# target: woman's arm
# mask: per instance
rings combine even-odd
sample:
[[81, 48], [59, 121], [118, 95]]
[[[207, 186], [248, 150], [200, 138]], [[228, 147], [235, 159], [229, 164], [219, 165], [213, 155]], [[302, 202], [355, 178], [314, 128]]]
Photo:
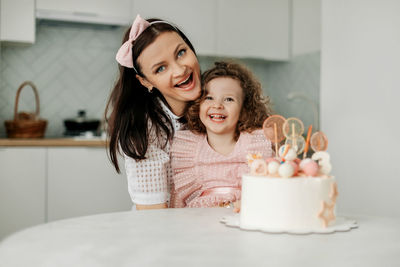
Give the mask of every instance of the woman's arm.
[[157, 209], [161, 209], [168, 208], [167, 204], [165, 203], [159, 203], [161, 204], [148, 205], [144, 205], [136, 204], [136, 210], [142, 210]]
[[167, 208], [167, 204], [169, 192], [169, 188], [170, 160], [169, 153], [158, 147], [154, 143], [150, 143], [146, 155], [146, 159], [137, 161], [125, 155], [125, 167], [128, 185], [128, 190], [132, 201], [136, 206], [136, 210], [148, 209]]

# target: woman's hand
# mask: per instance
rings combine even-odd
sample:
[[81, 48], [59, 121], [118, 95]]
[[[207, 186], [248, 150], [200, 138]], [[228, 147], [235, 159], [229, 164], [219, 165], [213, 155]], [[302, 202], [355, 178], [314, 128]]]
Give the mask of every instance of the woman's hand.
[[136, 204], [136, 210], [142, 210], [157, 209], [161, 209], [168, 208], [167, 204], [165, 203], [159, 203], [161, 204], [148, 205], [144, 205]]

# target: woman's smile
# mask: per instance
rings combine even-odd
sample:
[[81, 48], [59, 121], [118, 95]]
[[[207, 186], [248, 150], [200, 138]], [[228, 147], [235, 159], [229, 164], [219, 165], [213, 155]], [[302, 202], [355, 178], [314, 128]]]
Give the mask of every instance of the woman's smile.
[[195, 83], [193, 79], [193, 73], [190, 73], [188, 76], [181, 81], [178, 82], [175, 86], [185, 91], [189, 91], [193, 89], [196, 84]]

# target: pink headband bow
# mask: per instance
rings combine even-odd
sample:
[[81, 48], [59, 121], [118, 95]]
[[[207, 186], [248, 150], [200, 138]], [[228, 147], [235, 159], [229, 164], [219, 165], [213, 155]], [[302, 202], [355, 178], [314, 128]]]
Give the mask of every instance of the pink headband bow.
[[138, 14], [133, 23], [130, 30], [129, 39], [125, 42], [122, 45], [119, 49], [116, 55], [116, 59], [119, 64], [126, 67], [135, 69], [136, 72], [136, 70], [133, 65], [132, 50], [133, 43], [142, 32], [151, 25], [148, 21], [145, 20]]
[[138, 14], [133, 23], [130, 30], [129, 39], [125, 42], [122, 45], [118, 51], [116, 55], [116, 59], [119, 64], [128, 68], [132, 68], [134, 69], [136, 73], [138, 73], [133, 64], [132, 49], [133, 43], [143, 31], [149, 27], [150, 25], [158, 23], [165, 23], [171, 25], [177, 31], [178, 31], [176, 27], [170, 23], [169, 22], [160, 20], [158, 21], [149, 22], [145, 20]]

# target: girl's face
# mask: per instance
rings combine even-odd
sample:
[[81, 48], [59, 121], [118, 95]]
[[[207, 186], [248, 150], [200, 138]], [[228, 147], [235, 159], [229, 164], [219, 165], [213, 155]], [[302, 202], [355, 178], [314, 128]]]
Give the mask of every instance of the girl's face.
[[200, 104], [200, 110], [199, 115], [200, 119], [206, 128], [207, 134], [230, 134], [234, 135], [242, 106], [244, 98], [242, 89], [238, 81], [229, 77], [221, 77], [211, 80], [206, 86], [206, 95], [204, 99]]
[[175, 32], [163, 32], [154, 41], [142, 51], [138, 58], [138, 63], [140, 66], [144, 77], [137, 76], [141, 83], [150, 90], [154, 87], [158, 89], [163, 95], [175, 114], [180, 116], [184, 110], [186, 102], [194, 100], [200, 95], [201, 86], [200, 81], [200, 67], [196, 55], [179, 35]]

